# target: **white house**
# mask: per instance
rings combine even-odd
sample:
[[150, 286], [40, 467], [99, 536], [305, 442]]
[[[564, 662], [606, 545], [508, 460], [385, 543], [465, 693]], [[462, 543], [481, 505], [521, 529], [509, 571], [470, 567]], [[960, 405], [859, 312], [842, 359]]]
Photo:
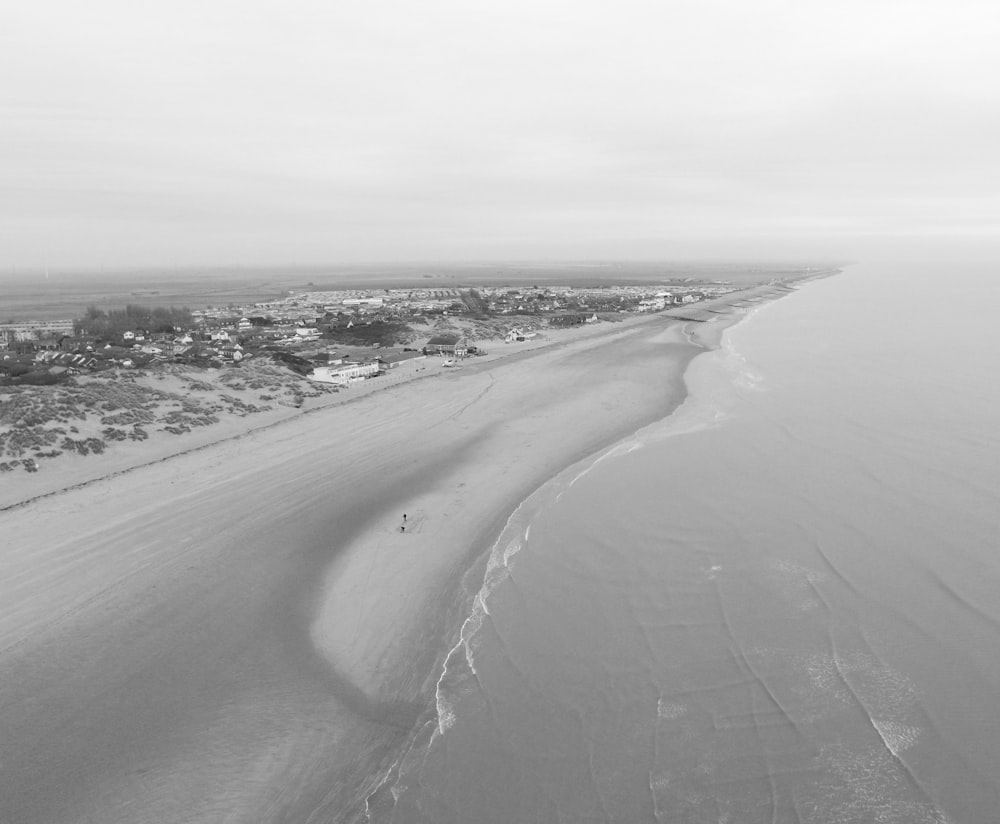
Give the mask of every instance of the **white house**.
[[506, 343], [517, 341], [531, 340], [537, 337], [538, 333], [533, 331], [526, 332], [518, 327], [513, 327], [506, 335], [504, 339]]

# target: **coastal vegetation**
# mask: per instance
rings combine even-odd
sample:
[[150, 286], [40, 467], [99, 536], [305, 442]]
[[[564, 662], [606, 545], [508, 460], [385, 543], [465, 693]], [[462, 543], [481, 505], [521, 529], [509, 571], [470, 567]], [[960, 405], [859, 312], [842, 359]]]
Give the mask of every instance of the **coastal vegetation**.
[[74, 330], [76, 335], [88, 335], [103, 339], [120, 338], [125, 332], [139, 328], [146, 329], [153, 333], [171, 333], [176, 329], [189, 328], [192, 324], [192, 313], [188, 307], [152, 307], [135, 304], [128, 304], [123, 308], [112, 308], [105, 310], [93, 305], [88, 306], [83, 317], [74, 321]]
[[144, 440], [157, 433], [180, 435], [215, 425], [227, 419], [242, 418], [282, 407], [300, 408], [306, 399], [336, 391], [334, 387], [309, 381], [282, 363], [263, 359], [258, 362], [245, 364], [239, 369], [210, 371], [163, 363], [155, 371], [113, 370], [73, 379], [55, 386], [21, 385], [0, 390], [0, 472], [23, 469], [32, 473], [47, 461], [66, 454], [89, 455], [103, 453], [111, 444]]
[[377, 344], [381, 347], [412, 343], [418, 335], [411, 326], [401, 320], [386, 319], [355, 323], [348, 317], [339, 322], [327, 324], [322, 335], [322, 339], [350, 346], [372, 346]]

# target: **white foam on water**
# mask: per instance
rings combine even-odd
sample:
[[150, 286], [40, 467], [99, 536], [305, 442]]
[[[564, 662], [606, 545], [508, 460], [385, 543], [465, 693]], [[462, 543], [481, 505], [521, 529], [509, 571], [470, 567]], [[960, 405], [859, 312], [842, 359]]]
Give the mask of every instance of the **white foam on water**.
[[[730, 376], [735, 386], [741, 389], [756, 392], [765, 391], [767, 387], [764, 375], [750, 365], [745, 355], [736, 348], [730, 334], [726, 333], [723, 337], [719, 351], [723, 354], [722, 365]], [[758, 313], [762, 307], [758, 307], [747, 315], [747, 320]]]
[[[364, 814], [366, 821], [371, 821], [373, 812], [371, 805], [372, 799], [377, 793], [386, 783], [389, 779], [392, 773], [392, 768], [386, 770], [365, 797]], [[394, 792], [394, 799], [396, 798]]]
[[[746, 360], [731, 347], [708, 351], [702, 357], [713, 358], [709, 371], [720, 371], [724, 378], [713, 383], [712, 399], [708, 400], [691, 392], [673, 413], [579, 465], [570, 468], [542, 486], [520, 504], [511, 515], [489, 555], [482, 585], [473, 600], [472, 611], [462, 623], [458, 640], [449, 652], [437, 684], [437, 698], [439, 710], [438, 731], [443, 735], [454, 723], [454, 706], [444, 694], [449, 661], [461, 647], [471, 672], [476, 675], [474, 660], [475, 639], [489, 610], [488, 599], [495, 589], [509, 577], [512, 560], [526, 546], [530, 533], [530, 520], [550, 501], [558, 501], [563, 493], [603, 462], [641, 449], [648, 443], [671, 437], [699, 432], [718, 425], [728, 417], [726, 408], [736, 403], [732, 388], [736, 376], [747, 373]], [[520, 533], [523, 523], [523, 534], [509, 539], [511, 532]], [[710, 571], [712, 577], [722, 567], [713, 567]]]
[[453, 704], [447, 696], [442, 688], [442, 683], [446, 674], [446, 669], [438, 682], [436, 693], [437, 731], [437, 735], [444, 735], [446, 731], [454, 725], [456, 718]]
[[[687, 396], [671, 414], [585, 461], [567, 469], [533, 492], [513, 511], [489, 553], [481, 585], [473, 598], [470, 611], [460, 626], [458, 638], [445, 657], [435, 688], [436, 721], [428, 741], [421, 748], [424, 758], [439, 737], [445, 736], [455, 723], [463, 686], [468, 685], [471, 679], [461, 670], [466, 667], [471, 678], [479, 682], [475, 661], [478, 636], [490, 611], [489, 600], [495, 589], [509, 578], [515, 558], [527, 545], [530, 534], [530, 523], [540, 510], [559, 499], [565, 491], [587, 475], [602, 462], [643, 449], [648, 444], [717, 427], [727, 419], [739, 401], [737, 389], [760, 388], [764, 379], [748, 365], [746, 358], [730, 344], [727, 329], [719, 349], [707, 350], [695, 361], [700, 371], [696, 389], [689, 388]], [[689, 711], [683, 704], [660, 700], [656, 715], [663, 720], [677, 720]], [[390, 789], [395, 799], [405, 790], [406, 766], [399, 766], [386, 775], [382, 783], [395, 776]], [[413, 750], [419, 738], [415, 737], [398, 764], [404, 765], [418, 756]], [[722, 568], [716, 564], [706, 571], [712, 579]]]
[[[444, 735], [455, 723], [456, 696], [449, 694], [449, 677], [454, 656], [461, 650], [464, 661], [472, 676], [478, 680], [478, 672], [475, 665], [476, 639], [489, 611], [488, 599], [494, 590], [510, 576], [510, 566], [514, 558], [526, 545], [530, 532], [530, 524], [525, 524], [521, 533], [523, 523], [535, 509], [535, 494], [521, 503], [510, 516], [489, 554], [482, 583], [473, 599], [471, 611], [461, 625], [458, 639], [446, 656], [435, 690], [435, 703], [438, 720], [436, 735]], [[511, 531], [516, 534], [510, 538]]]
[[665, 701], [662, 697], [658, 699], [657, 712], [657, 718], [663, 720], [673, 720], [681, 717], [688, 713], [688, 708], [682, 704], [674, 702]]
[[873, 717], [872, 724], [878, 733], [887, 749], [896, 756], [913, 746], [916, 742], [921, 732], [920, 728], [906, 725], [895, 721], [874, 719]]
[[847, 705], [851, 703], [851, 697], [850, 692], [844, 684], [842, 680], [832, 654], [823, 652], [808, 656], [803, 660], [802, 665], [807, 676], [809, 686], [806, 694], [800, 697], [819, 697], [819, 702], [813, 702], [818, 708], [821, 715], [828, 715], [834, 704]]
[[876, 656], [868, 653], [855, 652], [836, 656], [835, 661], [841, 676], [850, 687], [869, 715], [889, 719], [898, 719], [918, 703], [918, 692], [910, 679], [886, 664]]
[[813, 584], [825, 581], [828, 577], [826, 573], [812, 569], [808, 567], [781, 559], [771, 559], [769, 565], [773, 570], [790, 579], [806, 581]]
[[591, 472], [604, 461], [620, 455], [625, 455], [640, 449], [644, 446], [641, 440], [631, 440], [616, 445], [595, 457], [566, 483], [558, 491], [553, 499], [558, 502], [566, 491]]
[[827, 580], [827, 573], [819, 571], [781, 559], [772, 559], [767, 563], [775, 578], [779, 580], [783, 595], [800, 611], [805, 612], [815, 610], [823, 606], [817, 586]]
[[835, 745], [823, 749], [819, 757], [825, 778], [819, 786], [820, 793], [812, 809], [812, 816], [807, 820], [822, 824], [833, 821], [871, 821], [880, 824], [949, 824], [949, 820], [924, 794], [895, 756], [885, 748], [873, 746], [863, 750], [853, 747]]

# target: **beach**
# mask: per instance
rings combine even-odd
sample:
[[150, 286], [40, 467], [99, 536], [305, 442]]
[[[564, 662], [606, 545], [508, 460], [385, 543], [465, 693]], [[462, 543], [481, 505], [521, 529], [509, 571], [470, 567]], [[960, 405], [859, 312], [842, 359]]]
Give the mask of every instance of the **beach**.
[[[4, 672], [0, 729], [4, 816], [16, 822], [265, 821], [353, 820], [363, 816], [365, 799], [420, 721], [435, 713], [434, 690], [445, 657], [455, 642], [486, 554], [519, 503], [556, 474], [671, 413], [685, 398], [684, 372], [693, 358], [718, 344], [723, 329], [743, 316], [745, 295], [718, 301], [705, 320], [689, 321], [662, 314], [566, 335], [525, 351], [344, 398], [307, 414], [61, 491], [52, 490], [0, 512], [5, 549], [0, 559], [0, 653]], [[783, 291], [764, 289], [754, 299], [767, 301]]]
[[435, 687], [437, 712], [424, 722], [369, 799], [370, 821], [439, 824], [578, 821], [611, 822], [732, 822], [958, 824], [992, 821], [1000, 795], [995, 698], [1000, 685], [1000, 567], [996, 554], [1000, 392], [989, 380], [998, 338], [989, 321], [1000, 297], [993, 270], [969, 267], [958, 282], [982, 298], [948, 333], [933, 335], [935, 265], [898, 263], [857, 267], [757, 310], [725, 333], [721, 347], [694, 360], [684, 375], [688, 395], [680, 409], [546, 482], [519, 506], [495, 543], [479, 590]]

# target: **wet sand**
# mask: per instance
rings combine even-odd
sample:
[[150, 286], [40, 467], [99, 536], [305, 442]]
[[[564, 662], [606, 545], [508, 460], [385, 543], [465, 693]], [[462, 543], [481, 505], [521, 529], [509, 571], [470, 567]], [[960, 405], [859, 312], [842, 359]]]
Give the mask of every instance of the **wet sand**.
[[[347, 820], [358, 814], [377, 772], [431, 706], [436, 672], [458, 629], [440, 605], [461, 602], [461, 576], [490, 545], [517, 504], [558, 471], [670, 413], [684, 398], [683, 370], [703, 348], [683, 332], [688, 325], [660, 315], [622, 325], [607, 325], [547, 347], [384, 389], [281, 424], [0, 512], [5, 549], [0, 556], [0, 760], [3, 815], [16, 822], [272, 821]], [[695, 328], [716, 331], [739, 318], [739, 307]]]

